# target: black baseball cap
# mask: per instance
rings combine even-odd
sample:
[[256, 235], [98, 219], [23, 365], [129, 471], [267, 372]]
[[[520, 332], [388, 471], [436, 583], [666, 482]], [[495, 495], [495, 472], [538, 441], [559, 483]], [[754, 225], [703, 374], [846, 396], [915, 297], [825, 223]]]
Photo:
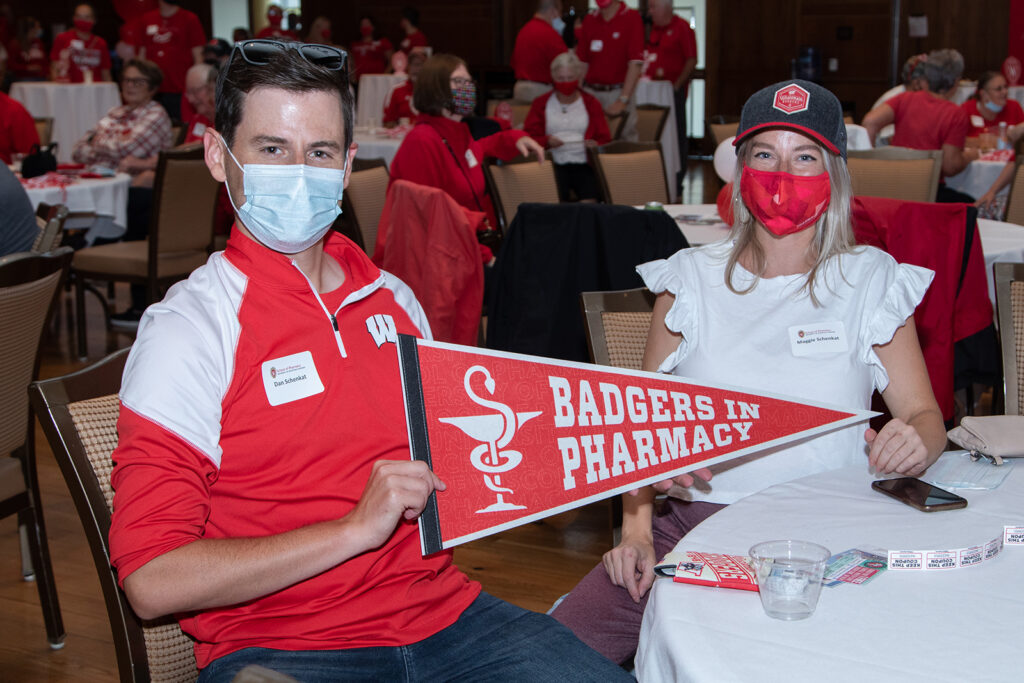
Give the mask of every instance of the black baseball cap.
[[814, 138], [832, 152], [840, 155], [845, 161], [847, 154], [847, 135], [841, 103], [829, 90], [809, 81], [797, 79], [791, 79], [766, 87], [752, 95], [744, 105], [734, 146], [761, 130], [776, 128], [791, 129]]

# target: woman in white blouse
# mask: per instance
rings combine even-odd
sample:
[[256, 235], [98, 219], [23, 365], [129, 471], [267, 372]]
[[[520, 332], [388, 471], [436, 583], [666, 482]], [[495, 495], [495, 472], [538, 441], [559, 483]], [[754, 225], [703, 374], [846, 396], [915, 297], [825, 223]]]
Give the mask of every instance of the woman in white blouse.
[[555, 89], [533, 100], [524, 125], [524, 131], [545, 147], [551, 149], [561, 200], [597, 200], [600, 196], [596, 177], [587, 160], [586, 145], [603, 145], [610, 141], [611, 137], [601, 104], [598, 100], [579, 88], [584, 72], [584, 64], [571, 52], [565, 52], [555, 58], [550, 66]]

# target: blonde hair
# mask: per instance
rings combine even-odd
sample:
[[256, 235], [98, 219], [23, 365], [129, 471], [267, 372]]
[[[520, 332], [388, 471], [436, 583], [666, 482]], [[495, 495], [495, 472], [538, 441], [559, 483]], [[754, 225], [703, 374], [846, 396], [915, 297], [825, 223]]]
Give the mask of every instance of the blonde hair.
[[573, 51], [568, 51], [560, 54], [553, 59], [550, 66], [552, 77], [559, 68], [566, 68], [576, 74], [577, 81], [583, 74], [583, 64]]
[[[815, 234], [810, 246], [812, 266], [801, 289], [805, 289], [816, 307], [821, 305], [814, 292], [819, 272], [831, 258], [852, 251], [856, 245], [851, 222], [851, 209], [852, 191], [850, 177], [845, 160], [820, 146], [825, 170], [830, 178], [830, 201], [826, 210], [813, 227]], [[740, 188], [743, 169], [747, 162], [752, 138], [748, 138], [739, 145], [732, 191], [734, 222], [732, 233], [733, 245], [729, 255], [725, 271], [725, 282], [730, 291], [740, 295], [749, 293], [755, 288], [767, 265], [765, 254], [756, 237], [756, 219], [743, 203]], [[754, 279], [748, 287], [739, 290], [733, 283], [733, 276], [741, 254], [749, 252]]]

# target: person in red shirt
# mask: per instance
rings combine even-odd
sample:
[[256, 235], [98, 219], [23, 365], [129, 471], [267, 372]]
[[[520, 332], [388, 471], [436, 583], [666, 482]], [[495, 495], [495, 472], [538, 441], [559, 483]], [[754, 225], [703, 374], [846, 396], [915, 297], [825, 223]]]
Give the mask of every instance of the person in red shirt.
[[1017, 101], [1009, 99], [1006, 79], [1000, 72], [987, 71], [979, 78], [975, 96], [964, 102], [961, 107], [968, 116], [969, 124], [968, 137], [975, 137], [984, 133], [999, 134], [1000, 123], [1006, 123], [1008, 142], [1012, 145], [1024, 132], [1024, 126], [1019, 126], [1024, 120], [1024, 110]]
[[429, 47], [429, 41], [423, 32], [419, 29], [420, 17], [419, 11], [413, 7], [406, 7], [402, 9], [402, 18], [400, 21], [400, 28], [404, 31], [404, 36], [399, 45], [399, 50], [409, 54], [413, 48], [420, 47]]
[[31, 150], [32, 146], [40, 143], [33, 117], [21, 103], [0, 91], [0, 159], [6, 164], [12, 164], [12, 154], [28, 154]]
[[190, 66], [202, 62], [206, 36], [196, 14], [178, 7], [179, 0], [159, 0], [158, 8], [140, 16], [130, 36], [140, 57], [151, 61], [159, 66], [164, 76], [157, 99], [164, 107], [172, 119], [182, 120], [182, 97], [185, 87], [186, 74]]
[[697, 63], [696, 35], [688, 23], [673, 13], [673, 0], [649, 0], [648, 11], [652, 24], [647, 44], [645, 76], [654, 80], [667, 80], [673, 84], [675, 117], [677, 132], [677, 139], [681, 163], [681, 168], [677, 176], [677, 186], [681, 188], [681, 182], [686, 172], [689, 146], [687, 137], [686, 104], [689, 82]]
[[9, 41], [6, 47], [8, 54], [8, 69], [15, 80], [32, 81], [46, 80], [49, 76], [50, 68], [48, 53], [41, 38], [43, 30], [39, 21], [31, 16], [19, 18], [17, 36]]
[[561, 202], [573, 199], [596, 201], [600, 196], [596, 175], [587, 160], [587, 146], [610, 143], [611, 137], [600, 101], [579, 89], [583, 74], [583, 65], [572, 51], [555, 57], [549, 67], [555, 90], [538, 97], [533, 101], [524, 123], [524, 131], [538, 142], [551, 150]]
[[73, 18], [74, 28], [57, 35], [50, 53], [52, 81], [79, 83], [86, 81], [111, 81], [111, 64], [109, 50], [106, 41], [92, 32], [95, 24], [95, 12], [91, 5], [83, 3], [75, 8]]
[[[543, 158], [543, 148], [523, 131], [509, 129], [474, 141], [463, 118], [473, 114], [476, 101], [476, 88], [464, 61], [455, 56], [440, 54], [428, 59], [419, 73], [415, 87], [414, 105], [420, 113], [413, 130], [408, 133], [400, 146], [390, 167], [390, 181], [401, 179], [445, 190], [452, 198], [467, 210], [485, 213], [490, 226], [496, 229], [498, 224], [491, 199], [487, 193], [482, 165], [485, 155], [507, 160], [519, 155], [535, 154], [540, 162]], [[489, 249], [481, 244], [481, 253], [486, 263], [493, 259]]]
[[[963, 58], [955, 49], [932, 50], [923, 66], [923, 77], [927, 84], [926, 89], [905, 92], [886, 101], [867, 113], [862, 122], [873, 144], [878, 133], [883, 127], [891, 123], [895, 124], [895, 132], [891, 141], [891, 145], [915, 149], [942, 151], [942, 177], [959, 174], [973, 160], [978, 159], [978, 150], [974, 148], [963, 149], [969, 125], [966, 112], [950, 100], [955, 95], [960, 77], [963, 71]], [[974, 203], [974, 198], [940, 184], [937, 201]]]
[[513, 97], [517, 102], [528, 104], [539, 96], [551, 91], [552, 87], [550, 68], [553, 59], [568, 50], [560, 32], [564, 29], [561, 0], [539, 0], [536, 13], [520, 30], [517, 35], [511, 59], [511, 63], [517, 79], [513, 91]]
[[376, 38], [376, 28], [374, 20], [370, 15], [363, 15], [359, 21], [360, 39], [353, 42], [350, 47], [350, 53], [353, 64], [350, 74], [353, 82], [357, 82], [359, 77], [364, 74], [381, 74], [387, 72], [393, 51], [393, 47], [391, 41], [385, 37]]
[[624, 140], [636, 140], [636, 113], [633, 95], [642, 70], [644, 46], [644, 33], [642, 19], [638, 11], [629, 8], [619, 0], [596, 0], [597, 8], [584, 17], [577, 54], [588, 66], [584, 89], [601, 101], [608, 116], [626, 115], [622, 136]]
[[414, 49], [408, 57], [408, 79], [392, 87], [385, 101], [382, 122], [385, 127], [393, 127], [401, 123], [402, 119], [413, 120], [418, 113], [413, 103], [414, 87], [420, 71], [427, 58], [425, 52], [421, 49]]
[[299, 37], [296, 33], [282, 26], [284, 15], [283, 9], [275, 3], [268, 7], [266, 14], [268, 25], [260, 30], [257, 34], [255, 38], [263, 39], [299, 41]]
[[334, 45], [332, 38], [332, 27], [331, 20], [325, 16], [319, 15], [311, 22], [310, 27], [305, 39], [306, 43], [330, 45]]

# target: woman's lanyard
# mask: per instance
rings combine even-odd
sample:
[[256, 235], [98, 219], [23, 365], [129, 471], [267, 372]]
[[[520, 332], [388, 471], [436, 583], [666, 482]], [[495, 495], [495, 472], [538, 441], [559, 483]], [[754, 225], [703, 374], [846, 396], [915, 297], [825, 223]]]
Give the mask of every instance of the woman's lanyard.
[[456, 163], [457, 166], [465, 177], [472, 193], [476, 204], [478, 206], [478, 210], [486, 215], [487, 213], [483, 207], [481, 202], [476, 192], [471, 179], [466, 171], [462, 166], [457, 155], [452, 147], [445, 137], [441, 136], [442, 141], [448, 149]]

